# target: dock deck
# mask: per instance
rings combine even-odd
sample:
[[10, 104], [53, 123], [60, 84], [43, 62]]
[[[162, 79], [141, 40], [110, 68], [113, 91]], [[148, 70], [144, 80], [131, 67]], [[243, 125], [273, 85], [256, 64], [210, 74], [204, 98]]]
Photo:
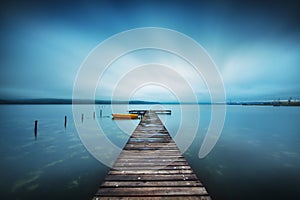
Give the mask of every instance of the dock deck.
[[174, 142], [169, 133], [155, 112], [151, 111], [146, 111], [143, 116], [139, 124], [131, 136], [112, 168], [94, 196], [93, 200], [108, 199], [192, 199], [211, 200], [210, 196], [189, 165]]
[[[169, 115], [171, 114], [171, 110], [151, 110], [151, 112], [155, 112], [157, 114], [165, 114]], [[143, 115], [149, 110], [130, 110], [129, 113], [132, 114], [136, 114]]]

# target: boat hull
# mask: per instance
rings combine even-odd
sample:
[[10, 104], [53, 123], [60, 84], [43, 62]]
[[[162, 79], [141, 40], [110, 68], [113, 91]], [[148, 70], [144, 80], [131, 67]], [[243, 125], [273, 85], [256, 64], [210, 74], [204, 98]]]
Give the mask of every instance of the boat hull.
[[138, 119], [138, 114], [112, 114], [113, 119]]

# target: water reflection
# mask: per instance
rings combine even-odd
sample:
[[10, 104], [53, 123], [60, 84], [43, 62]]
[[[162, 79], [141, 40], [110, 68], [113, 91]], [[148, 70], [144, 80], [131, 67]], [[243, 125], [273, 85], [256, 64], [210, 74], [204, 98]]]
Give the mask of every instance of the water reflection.
[[[170, 133], [178, 144], [186, 145], [185, 141], [190, 136], [184, 134], [194, 131], [192, 127], [198, 127], [195, 137], [190, 140], [191, 144], [186, 150], [182, 149], [187, 160], [215, 200], [244, 199], [294, 199], [300, 195], [298, 188], [300, 188], [300, 127], [299, 123], [300, 115], [300, 107], [264, 107], [228, 106], [226, 121], [222, 134], [216, 145], [209, 155], [203, 159], [199, 159], [198, 153], [209, 125], [211, 115], [209, 106], [199, 106], [200, 114], [199, 119], [185, 115], [186, 127], [179, 133], [182, 117], [182, 109], [193, 116], [193, 106], [163, 105], [163, 109], [172, 109], [172, 115], [159, 115]], [[81, 142], [73, 121], [71, 106], [55, 105], [23, 105], [21, 106], [0, 106], [0, 155], [2, 159], [0, 166], [1, 179], [0, 186], [0, 199], [53, 199], [57, 198], [76, 199], [90, 199], [108, 172], [108, 168], [92, 157]], [[95, 122], [99, 124], [110, 141], [119, 148], [123, 148], [130, 134], [139, 121], [115, 121], [110, 118], [112, 112], [110, 107], [108, 105], [95, 108], [102, 109], [102, 119], [98, 109], [94, 120], [93, 113], [84, 113], [84, 120], [80, 127], [91, 132], [89, 124]], [[102, 152], [112, 163], [118, 154], [102, 146], [95, 140], [95, 150]], [[150, 105], [119, 105], [119, 112], [126, 112], [130, 109], [148, 109]], [[33, 121], [38, 118], [38, 136], [36, 141], [34, 140]], [[68, 116], [68, 122], [65, 129], [64, 125], [64, 116]], [[93, 134], [86, 136], [93, 138]], [[286, 191], [279, 194], [278, 191]]]

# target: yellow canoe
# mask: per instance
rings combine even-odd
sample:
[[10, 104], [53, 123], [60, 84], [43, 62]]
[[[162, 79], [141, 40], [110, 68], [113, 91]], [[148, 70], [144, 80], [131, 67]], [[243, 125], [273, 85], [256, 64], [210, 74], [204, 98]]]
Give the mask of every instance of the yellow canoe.
[[138, 114], [112, 114], [114, 120], [115, 119], [137, 119], [138, 118]]

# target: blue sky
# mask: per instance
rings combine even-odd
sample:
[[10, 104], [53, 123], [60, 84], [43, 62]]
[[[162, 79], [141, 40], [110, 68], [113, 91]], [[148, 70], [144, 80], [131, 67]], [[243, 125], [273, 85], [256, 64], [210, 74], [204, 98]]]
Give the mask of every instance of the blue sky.
[[[1, 5], [1, 28], [0, 39], [2, 44], [0, 54], [0, 98], [72, 98], [73, 84], [81, 64], [93, 48], [108, 37], [128, 29], [144, 27], [160, 27], [172, 29], [183, 33], [195, 40], [204, 47], [216, 64], [223, 79], [226, 92], [227, 99], [238, 100], [266, 100], [279, 98], [284, 99], [291, 97], [300, 99], [300, 12], [300, 4], [295, 1], [163, 1], [53, 1], [46, 2], [35, 1], [3, 1]], [[151, 100], [169, 100], [161, 97], [170, 96], [170, 100], [174, 99], [169, 91], [164, 88], [156, 86], [147, 86], [135, 94], [134, 98], [146, 100], [154, 96]], [[208, 100], [205, 91], [205, 85], [200, 82], [193, 85], [200, 100]], [[105, 99], [110, 98], [111, 88], [99, 85], [96, 97]], [[114, 78], [113, 74], [119, 71], [117, 64], [106, 76]], [[139, 59], [144, 58], [136, 54]]]

